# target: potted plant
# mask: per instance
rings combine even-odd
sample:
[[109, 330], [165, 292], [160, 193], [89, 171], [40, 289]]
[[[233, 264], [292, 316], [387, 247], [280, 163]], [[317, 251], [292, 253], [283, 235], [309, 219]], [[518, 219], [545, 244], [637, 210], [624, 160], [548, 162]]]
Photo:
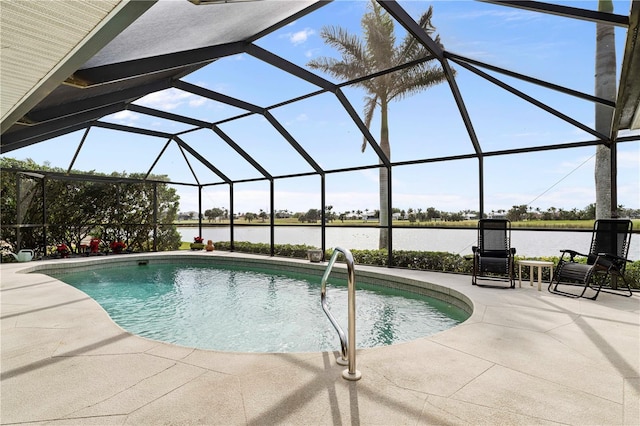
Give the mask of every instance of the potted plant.
[[194, 237], [194, 242], [190, 244], [191, 251], [192, 250], [202, 250], [205, 246], [203, 242], [203, 238], [199, 236], [195, 236], [197, 237]]
[[114, 241], [110, 243], [110, 247], [113, 253], [117, 253], [115, 254], [121, 253], [126, 248], [126, 244], [124, 242], [120, 241]]
[[322, 250], [318, 249], [309, 249], [311, 250], [307, 250], [307, 252], [308, 258], [310, 262], [321, 262], [323, 257], [323, 253]]
[[98, 254], [101, 240], [98, 238], [92, 238], [90, 241], [89, 247], [91, 255], [92, 254]]
[[69, 257], [70, 253], [70, 251], [67, 245], [63, 243], [62, 244], [58, 244], [56, 247], [56, 250], [59, 256], [63, 258], [65, 258]]

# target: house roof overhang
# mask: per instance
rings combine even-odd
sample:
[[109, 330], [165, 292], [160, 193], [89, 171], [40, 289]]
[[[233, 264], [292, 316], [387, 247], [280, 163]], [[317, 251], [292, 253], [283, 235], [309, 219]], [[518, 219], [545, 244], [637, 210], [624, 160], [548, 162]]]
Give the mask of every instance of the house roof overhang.
[[614, 117], [614, 125], [617, 130], [631, 129], [630, 130], [640, 129], [640, 40], [639, 36], [640, 26], [640, 2], [634, 0], [631, 5], [629, 24], [625, 46], [617, 103], [617, 106]]

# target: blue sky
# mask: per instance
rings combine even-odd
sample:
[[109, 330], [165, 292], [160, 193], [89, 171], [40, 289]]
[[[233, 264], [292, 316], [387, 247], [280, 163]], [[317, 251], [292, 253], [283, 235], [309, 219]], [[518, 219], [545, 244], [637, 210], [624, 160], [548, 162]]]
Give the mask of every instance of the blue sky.
[[[595, 24], [472, 1], [400, 1], [415, 19], [433, 3], [433, 22], [446, 50], [593, 95]], [[583, 208], [594, 201], [593, 175], [595, 147], [485, 158], [485, 211], [508, 209], [513, 205], [528, 204], [535, 208]], [[460, 89], [483, 151], [592, 140], [592, 136], [454, 64]], [[393, 162], [473, 153], [473, 148], [447, 85], [443, 84], [390, 105], [389, 123]], [[330, 170], [378, 163], [371, 147], [361, 154], [362, 136], [333, 94], [325, 94], [270, 111], [323, 168]], [[434, 207], [444, 211], [478, 210], [478, 160], [472, 159], [398, 167], [393, 170], [393, 206], [401, 209]], [[318, 90], [312, 86], [245, 54], [224, 58], [188, 76], [183, 80], [265, 107]], [[321, 40], [321, 27], [334, 24], [360, 35], [360, 21], [368, 2], [338, 0], [260, 40], [256, 44], [300, 66], [319, 56], [336, 56], [336, 52]], [[166, 140], [93, 128], [73, 168], [81, 170], [147, 172]], [[219, 126], [274, 176], [312, 170], [263, 117], [253, 116]], [[378, 170], [367, 170], [326, 175], [327, 201], [337, 211], [378, 209]], [[135, 103], [212, 122], [244, 113], [243, 111], [175, 89], [149, 95]], [[260, 176], [210, 130], [203, 129], [181, 137], [233, 180]], [[303, 211], [320, 207], [320, 179], [316, 177], [276, 180], [275, 210]], [[640, 142], [618, 144], [618, 202], [627, 207], [640, 208]], [[593, 127], [595, 107], [590, 103], [499, 75], [503, 81], [583, 123]], [[14, 157], [67, 168], [83, 133], [78, 132], [7, 154]], [[268, 182], [235, 184], [235, 212], [269, 210]], [[186, 126], [124, 110], [103, 120], [175, 133], [190, 128]], [[170, 175], [174, 181], [194, 181], [181, 153], [173, 142], [152, 172]], [[227, 185], [208, 187], [203, 192], [203, 208], [230, 207]], [[196, 189], [176, 186], [181, 196], [181, 211], [197, 210]], [[363, 91], [347, 87], [343, 91], [358, 113], [362, 112]], [[220, 182], [219, 178], [190, 158], [201, 182]], [[626, 31], [618, 27], [616, 34], [617, 59], [620, 64]], [[628, 15], [629, 1], [615, 2], [615, 13]], [[598, 7], [595, 1], [565, 3], [589, 9]], [[379, 135], [379, 114], [375, 116], [370, 131], [376, 139]], [[401, 25], [396, 25], [398, 43], [405, 35]]]

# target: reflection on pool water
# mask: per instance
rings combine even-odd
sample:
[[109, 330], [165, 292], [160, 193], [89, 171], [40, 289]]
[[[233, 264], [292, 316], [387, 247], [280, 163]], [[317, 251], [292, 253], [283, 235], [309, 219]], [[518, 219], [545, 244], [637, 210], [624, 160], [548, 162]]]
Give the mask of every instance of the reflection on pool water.
[[[157, 264], [141, 266], [123, 266], [53, 275], [59, 279], [83, 291], [101, 304], [114, 321], [127, 331], [148, 338], [195, 348], [244, 352], [311, 352], [340, 350], [339, 338], [320, 306], [320, 277], [264, 269], [186, 265]], [[357, 281], [356, 302], [356, 344], [358, 348], [388, 345], [434, 334], [452, 327], [467, 319], [469, 315], [461, 309], [432, 298], [378, 286], [373, 286]], [[347, 332], [347, 295], [346, 280], [331, 277], [327, 285], [327, 301], [333, 314]]]

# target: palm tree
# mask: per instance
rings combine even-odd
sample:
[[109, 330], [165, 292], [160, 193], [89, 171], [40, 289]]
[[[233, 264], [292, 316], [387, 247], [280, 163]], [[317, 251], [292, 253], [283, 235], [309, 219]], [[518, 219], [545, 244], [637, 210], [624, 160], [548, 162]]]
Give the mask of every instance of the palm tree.
[[[596, 23], [596, 58], [595, 95], [608, 100], [615, 101], [616, 93], [616, 69], [615, 36], [613, 25], [608, 24]], [[596, 196], [596, 219], [611, 218], [616, 212], [612, 210], [611, 191], [612, 187], [611, 176], [611, 150], [615, 148], [602, 145], [598, 145], [596, 149], [595, 168], [594, 172]], [[600, 104], [596, 104], [595, 111], [595, 130], [604, 134], [608, 134], [613, 116], [613, 109]], [[611, 0], [598, 0], [598, 11], [613, 13], [613, 5]]]
[[[400, 45], [396, 45], [393, 20], [376, 1], [371, 0], [368, 11], [363, 16], [361, 22], [363, 30], [364, 40], [339, 27], [324, 27], [321, 31], [321, 36], [327, 44], [337, 49], [342, 56], [340, 60], [328, 57], [322, 57], [312, 60], [307, 64], [310, 68], [321, 70], [337, 78], [354, 79], [429, 56], [428, 50], [408, 33]], [[388, 159], [391, 158], [388, 121], [388, 106], [390, 101], [402, 99], [446, 80], [446, 76], [441, 67], [424, 62], [417, 65], [389, 74], [356, 83], [356, 85], [365, 89], [364, 123], [369, 128], [376, 107], [380, 107], [381, 123], [379, 146]], [[380, 231], [379, 248], [388, 248], [387, 226], [389, 222], [388, 187], [388, 169], [382, 166], [379, 170], [380, 223], [382, 227]], [[431, 23], [433, 9], [431, 5], [427, 12], [423, 13], [418, 23], [430, 36], [436, 29]], [[368, 142], [364, 140], [362, 146], [363, 153]], [[440, 38], [436, 35], [435, 42], [440, 44]]]

